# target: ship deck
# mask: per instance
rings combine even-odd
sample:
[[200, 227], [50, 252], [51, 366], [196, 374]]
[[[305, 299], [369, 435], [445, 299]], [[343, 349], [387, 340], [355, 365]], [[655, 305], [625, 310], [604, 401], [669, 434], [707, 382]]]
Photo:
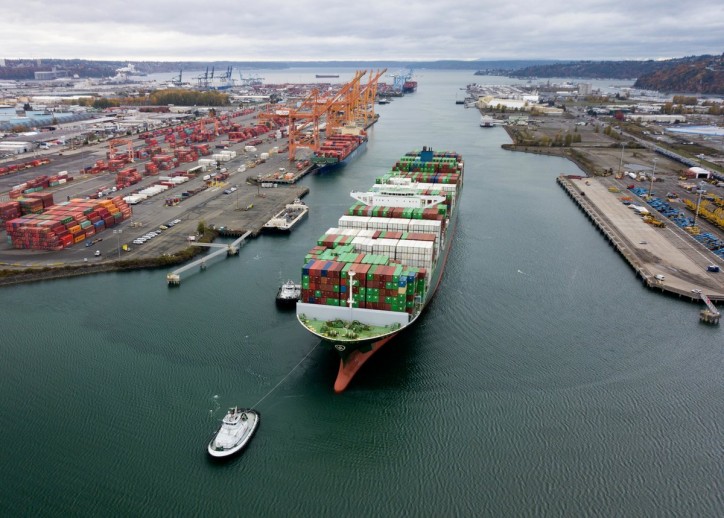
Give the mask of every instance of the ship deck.
[[318, 335], [326, 337], [331, 340], [342, 342], [347, 341], [371, 340], [382, 337], [390, 333], [399, 329], [389, 325], [381, 326], [338, 320], [334, 321], [336, 324], [330, 327], [328, 321], [313, 319], [306, 319], [302, 322], [308, 329]]

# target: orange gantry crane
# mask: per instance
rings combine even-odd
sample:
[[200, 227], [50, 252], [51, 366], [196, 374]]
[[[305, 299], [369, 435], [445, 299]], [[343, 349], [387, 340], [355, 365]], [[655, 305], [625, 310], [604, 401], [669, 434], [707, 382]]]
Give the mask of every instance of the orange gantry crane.
[[[128, 163], [133, 162], [134, 160], [133, 144], [131, 140], [125, 139], [113, 139], [109, 141], [109, 145], [108, 160], [122, 160]], [[124, 151], [123, 149], [124, 145], [128, 148]]]
[[370, 75], [370, 80], [364, 85], [360, 84], [367, 71], [357, 71], [351, 81], [345, 84], [336, 92], [324, 95], [315, 87], [295, 108], [288, 107], [270, 106], [268, 111], [259, 114], [260, 121], [279, 120], [284, 117], [288, 125], [289, 143], [289, 160], [295, 160], [298, 150], [305, 149], [313, 152], [318, 150], [321, 143], [320, 133], [323, 129], [328, 136], [337, 133], [345, 126], [355, 125], [364, 128], [374, 122], [374, 98], [376, 94], [378, 79], [387, 71], [385, 70]]

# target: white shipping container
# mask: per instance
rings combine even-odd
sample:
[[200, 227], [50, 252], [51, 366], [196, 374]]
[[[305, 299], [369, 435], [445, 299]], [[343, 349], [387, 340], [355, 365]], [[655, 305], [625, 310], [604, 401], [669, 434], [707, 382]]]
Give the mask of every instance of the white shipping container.
[[338, 223], [339, 228], [351, 228], [366, 229], [370, 219], [372, 219], [368, 216], [354, 216], [344, 215], [339, 218]]
[[362, 237], [356, 237], [351, 241], [355, 248], [355, 251], [359, 253], [372, 253], [374, 240], [372, 238]]
[[392, 239], [382, 238], [380, 239], [373, 240], [373, 253], [378, 254], [386, 255], [390, 255], [395, 259], [395, 252], [399, 239]]
[[392, 231], [398, 231], [407, 232], [410, 224], [411, 219], [397, 218], [389, 218], [389, 221], [387, 230]]
[[245, 152], [251, 153], [255, 153], [257, 150], [257, 148], [253, 146], [249, 145], [246, 145], [244, 148]]
[[366, 224], [368, 229], [381, 230], [387, 230], [388, 225], [391, 218], [375, 217], [370, 217], [370, 221]]

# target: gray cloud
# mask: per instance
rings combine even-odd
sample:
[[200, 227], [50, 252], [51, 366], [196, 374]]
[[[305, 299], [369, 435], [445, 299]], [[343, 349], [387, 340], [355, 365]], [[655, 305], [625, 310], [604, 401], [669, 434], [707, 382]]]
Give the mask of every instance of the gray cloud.
[[106, 0], [94, 3], [74, 0], [24, 0], [22, 7], [0, 0], [3, 14], [0, 20], [3, 58], [47, 57], [134, 60], [347, 60], [522, 59], [539, 58], [562, 59], [650, 59], [703, 54], [721, 54], [724, 48], [724, 5], [718, 0], [692, 0], [684, 4], [669, 0], [611, 1], [585, 0], [574, 2], [521, 0], [516, 2], [455, 0], [395, 2], [376, 0], [354, 3], [278, 0], [270, 3], [221, 0], [206, 3], [195, 0]]

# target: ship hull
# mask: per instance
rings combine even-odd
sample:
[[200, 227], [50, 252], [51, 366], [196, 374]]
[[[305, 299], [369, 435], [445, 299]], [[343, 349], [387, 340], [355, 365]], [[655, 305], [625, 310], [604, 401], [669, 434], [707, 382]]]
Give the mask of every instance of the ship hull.
[[[370, 358], [386, 344], [406, 329], [412, 326], [417, 319], [414, 319], [404, 328], [381, 339], [368, 343], [361, 342], [358, 347], [346, 352], [339, 351], [338, 346], [341, 344], [331, 341], [323, 340], [328, 346], [339, 353], [340, 357], [340, 362], [337, 376], [334, 386], [334, 391], [339, 394], [346, 389], [356, 374], [367, 361]], [[451, 241], [446, 249], [444, 258], [441, 261], [432, 279], [433, 283], [427, 298], [426, 303], [418, 316], [419, 317], [429, 304], [434, 296], [440, 283], [452, 245]], [[457, 226], [457, 217], [450, 223], [454, 226], [450, 237], [454, 237]]]
[[350, 163], [366, 150], [367, 141], [365, 140], [344, 158], [340, 160], [330, 157], [313, 157], [312, 161], [317, 167], [317, 172], [329, 172], [343, 167]]

